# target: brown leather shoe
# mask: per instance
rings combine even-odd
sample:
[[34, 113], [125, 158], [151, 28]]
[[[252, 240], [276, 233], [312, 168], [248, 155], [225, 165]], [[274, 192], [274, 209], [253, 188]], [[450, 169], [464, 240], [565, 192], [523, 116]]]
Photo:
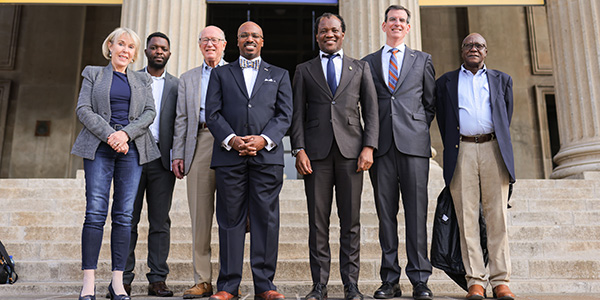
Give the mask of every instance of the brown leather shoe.
[[211, 296], [210, 296], [209, 300], [234, 300], [238, 299], [238, 296], [236, 296], [225, 291], [220, 291], [215, 294]]
[[493, 292], [494, 294], [494, 298], [496, 298], [500, 300], [514, 300], [515, 296], [511, 291], [507, 285], [499, 285], [494, 288]]
[[185, 299], [189, 299], [207, 297], [212, 295], [213, 293], [212, 285], [209, 283], [204, 282], [202, 283], [198, 283], [193, 286], [185, 291], [183, 295], [184, 300]]
[[159, 282], [154, 282], [149, 284], [148, 289], [148, 295], [154, 296], [165, 297], [172, 297], [173, 293], [168, 287], [164, 281], [157, 281]]
[[470, 286], [468, 292], [467, 296], [466, 294], [466, 299], [473, 300], [479, 300], [484, 299], [484, 290], [483, 286], [477, 284], [473, 284], [475, 285]]
[[270, 290], [259, 294], [255, 295], [254, 299], [257, 300], [278, 300], [285, 299], [285, 297], [280, 293], [274, 290]]

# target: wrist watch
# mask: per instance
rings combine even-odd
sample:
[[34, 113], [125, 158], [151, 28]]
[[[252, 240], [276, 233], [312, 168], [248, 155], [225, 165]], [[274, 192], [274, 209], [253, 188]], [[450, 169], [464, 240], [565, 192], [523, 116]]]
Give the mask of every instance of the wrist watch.
[[298, 153], [302, 150], [304, 150], [304, 148], [296, 148], [298, 149], [293, 149], [291, 152], [292, 156], [295, 157], [296, 157]]

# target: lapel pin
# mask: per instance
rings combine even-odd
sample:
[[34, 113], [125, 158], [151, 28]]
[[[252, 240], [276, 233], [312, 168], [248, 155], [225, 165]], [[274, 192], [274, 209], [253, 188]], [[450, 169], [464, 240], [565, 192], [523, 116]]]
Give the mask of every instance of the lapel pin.
[[349, 66], [349, 70], [352, 70], [352, 66]]
[[268, 71], [268, 69], [266, 68], [263, 69], [266, 71]]

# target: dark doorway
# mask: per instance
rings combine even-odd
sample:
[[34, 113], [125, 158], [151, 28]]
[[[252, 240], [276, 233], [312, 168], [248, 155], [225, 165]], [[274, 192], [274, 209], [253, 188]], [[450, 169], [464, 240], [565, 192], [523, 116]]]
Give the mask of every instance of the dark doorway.
[[[549, 93], [545, 95], [545, 99], [547, 116], [548, 128], [550, 143], [551, 153], [553, 159], [560, 150], [560, 141], [557, 116], [557, 111], [554, 94]], [[553, 161], [553, 169], [557, 167], [557, 164]]]
[[317, 56], [318, 51], [313, 32], [313, 23], [316, 18], [325, 12], [338, 13], [338, 6], [316, 5], [270, 5], [248, 4], [208, 4], [207, 19], [207, 25], [214, 25], [224, 29], [228, 43], [225, 53], [225, 60], [229, 62], [234, 61], [239, 57], [239, 51], [237, 45], [237, 29], [244, 22], [249, 20], [255, 22], [261, 26], [264, 34], [264, 45], [261, 56], [264, 60], [274, 65], [287, 69], [292, 77], [294, 73], [296, 65]]

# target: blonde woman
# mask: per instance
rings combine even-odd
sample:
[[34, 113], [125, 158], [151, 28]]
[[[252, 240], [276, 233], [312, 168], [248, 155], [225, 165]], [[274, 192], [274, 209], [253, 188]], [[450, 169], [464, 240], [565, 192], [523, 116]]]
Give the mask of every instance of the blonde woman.
[[141, 42], [137, 34], [129, 28], [116, 28], [105, 40], [102, 45], [103, 56], [110, 61], [107, 66], [87, 66], [82, 73], [83, 80], [76, 110], [77, 116], [84, 127], [76, 140], [71, 153], [84, 158], [84, 165], [86, 188], [86, 211], [82, 234], [82, 254], [83, 286], [79, 296], [80, 300], [95, 300], [95, 271], [102, 242], [104, 224], [108, 214], [111, 183], [115, 183], [111, 213], [111, 241], [112, 279], [109, 288], [110, 299], [130, 300], [123, 287], [123, 272], [128, 254], [133, 206], [142, 170], [142, 165], [161, 156], [149, 128], [155, 116], [155, 111], [150, 78], [147, 74], [131, 70], [127, 67], [137, 58]]

